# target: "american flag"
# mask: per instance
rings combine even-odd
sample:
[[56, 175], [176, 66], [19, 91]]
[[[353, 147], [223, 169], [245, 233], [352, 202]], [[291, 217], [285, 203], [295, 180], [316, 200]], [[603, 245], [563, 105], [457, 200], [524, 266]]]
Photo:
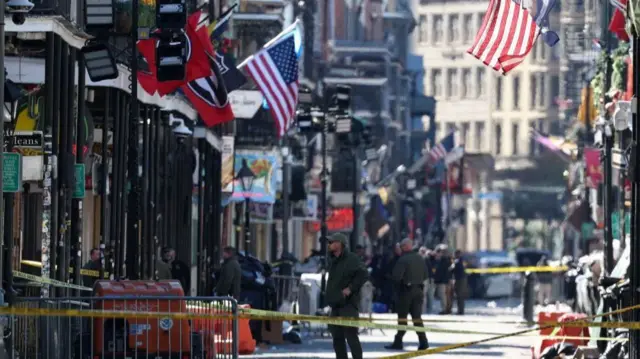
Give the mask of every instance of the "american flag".
[[295, 46], [293, 34], [291, 34], [255, 54], [246, 63], [247, 72], [257, 85], [265, 98], [270, 109], [271, 114], [276, 124], [278, 134], [281, 138], [288, 129], [295, 115], [298, 98], [298, 60], [295, 51]]
[[428, 164], [431, 166], [435, 164], [446, 157], [448, 153], [452, 151], [455, 146], [454, 133], [451, 133], [440, 141], [440, 142], [431, 148], [428, 154]]
[[491, 0], [481, 26], [472, 45], [467, 52], [498, 72], [505, 74], [520, 64], [531, 50], [541, 30], [528, 10], [512, 0]]
[[618, 10], [624, 15], [626, 16], [627, 12], [627, 0], [609, 0], [612, 6], [613, 6]]

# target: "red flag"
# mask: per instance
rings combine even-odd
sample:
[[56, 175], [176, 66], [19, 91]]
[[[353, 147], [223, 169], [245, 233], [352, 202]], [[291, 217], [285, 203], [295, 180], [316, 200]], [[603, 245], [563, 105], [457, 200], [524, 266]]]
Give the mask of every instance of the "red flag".
[[508, 0], [491, 0], [481, 26], [472, 45], [467, 52], [498, 72], [505, 74], [520, 64], [531, 50], [540, 32], [539, 28], [529, 11], [514, 1]]
[[625, 16], [620, 10], [616, 8], [612, 17], [610, 21], [608, 29], [614, 34], [615, 34], [618, 39], [627, 42], [631, 41], [630, 40], [627, 33], [625, 29]]
[[153, 38], [139, 41], [137, 45], [139, 51], [146, 61], [149, 68], [148, 72], [139, 71], [138, 76], [139, 83], [148, 93], [153, 94], [157, 91], [160, 97], [174, 92], [187, 82], [204, 77], [208, 77], [211, 73], [209, 58], [209, 54], [213, 54], [213, 49], [211, 43], [201, 41], [202, 38], [208, 38], [207, 26], [202, 25], [198, 26], [201, 16], [201, 12], [199, 11], [189, 16], [185, 30], [187, 46], [186, 78], [184, 80], [168, 81], [161, 82], [157, 81], [156, 56], [156, 45], [158, 40]]

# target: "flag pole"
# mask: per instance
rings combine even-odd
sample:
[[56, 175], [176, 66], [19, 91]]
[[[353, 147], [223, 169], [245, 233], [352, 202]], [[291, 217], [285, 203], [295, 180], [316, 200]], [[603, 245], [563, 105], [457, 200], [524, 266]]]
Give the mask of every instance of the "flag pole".
[[[262, 48], [263, 49], [267, 48], [273, 45], [284, 37], [292, 32], [298, 25], [300, 21], [299, 19], [296, 19], [296, 21], [290, 25], [285, 29], [264, 45]], [[243, 68], [252, 58], [253, 60], [254, 55], [251, 55], [245, 59], [242, 63], [237, 66], [237, 70]]]

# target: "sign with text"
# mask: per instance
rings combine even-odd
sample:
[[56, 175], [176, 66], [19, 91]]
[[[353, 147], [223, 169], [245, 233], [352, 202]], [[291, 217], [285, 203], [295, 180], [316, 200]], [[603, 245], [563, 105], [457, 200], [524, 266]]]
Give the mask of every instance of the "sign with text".
[[263, 97], [260, 91], [250, 90], [237, 90], [229, 93], [228, 98], [234, 114], [236, 118], [245, 119], [249, 119], [253, 118], [262, 105], [263, 101]]
[[18, 153], [13, 153], [5, 152], [3, 159], [3, 193], [15, 193], [20, 192], [22, 186], [21, 155]]
[[83, 199], [85, 196], [85, 164], [75, 164], [74, 179], [73, 199]]

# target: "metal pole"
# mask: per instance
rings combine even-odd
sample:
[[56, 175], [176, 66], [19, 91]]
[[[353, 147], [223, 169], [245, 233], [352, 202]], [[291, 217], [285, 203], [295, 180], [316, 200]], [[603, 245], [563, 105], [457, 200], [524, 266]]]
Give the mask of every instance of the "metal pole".
[[282, 252], [283, 254], [289, 250], [289, 230], [290, 208], [290, 200], [289, 202], [290, 192], [291, 170], [290, 156], [288, 144], [288, 138], [286, 135], [283, 139], [282, 156], [283, 154], [283, 168], [282, 175], [283, 173], [282, 184], [283, 208], [282, 231]]
[[350, 250], [354, 251], [359, 241], [359, 237], [360, 233], [359, 228], [359, 203], [358, 199], [359, 195], [360, 177], [358, 172], [359, 166], [358, 155], [357, 153], [358, 147], [352, 148], [353, 184], [352, 201], [353, 221], [353, 225], [350, 241]]
[[[0, 99], [4, 100], [4, 84], [6, 80], [4, 71], [5, 65], [4, 57], [5, 41], [5, 26], [4, 22], [5, 18], [5, 7], [0, 5], [0, 49], [4, 49], [0, 53]], [[4, 147], [5, 140], [4, 135], [5, 127], [3, 119], [0, 123], [0, 144]], [[0, 233], [4, 233], [6, 229], [3, 216], [0, 216]], [[4, 173], [3, 172], [4, 150], [0, 154], [0, 174]], [[3, 253], [5, 244], [3, 236], [0, 236], [0, 254]], [[0, 291], [0, 305], [4, 305], [4, 293]], [[3, 196], [0, 196], [0, 209], [4, 209], [4, 200]], [[3, 175], [0, 175], [0, 189], [4, 189]], [[2, 255], [0, 255], [0, 268], [4, 268], [4, 265]], [[0, 269], [0, 284], [3, 283], [4, 275]], [[2, 326], [0, 326], [0, 330], [3, 330]]]
[[149, 207], [151, 206], [149, 199], [149, 185], [150, 175], [149, 171], [150, 141], [149, 137], [150, 133], [150, 118], [152, 113], [147, 105], [143, 109], [144, 116], [142, 120], [142, 169], [141, 185], [142, 189], [142, 210], [141, 223], [142, 227], [141, 246], [141, 267], [142, 279], [154, 279], [154, 275], [151, 271], [150, 254], [151, 243], [150, 238], [150, 223], [148, 220]]
[[250, 215], [250, 200], [247, 196], [247, 198], [245, 198], [244, 215], [245, 216], [244, 223], [244, 231], [245, 251], [246, 255], [250, 255], [251, 251], [251, 238]]
[[[612, 179], [612, 166], [611, 153], [614, 140], [613, 135], [615, 132], [611, 125], [610, 129], [613, 136], [608, 137], [605, 132], [603, 137], [605, 154], [603, 167], [604, 177], [604, 192], [603, 196], [604, 222], [604, 268], [607, 275], [612, 271], [614, 263], [613, 252], [613, 233], [612, 220], [613, 202]], [[607, 98], [606, 93], [609, 89], [611, 85], [612, 63], [611, 54], [613, 42], [612, 34], [608, 27], [608, 23], [612, 16], [612, 6], [607, 0], [602, 3], [604, 15], [602, 21], [602, 29], [604, 36], [606, 56], [606, 66], [602, 93], [605, 94], [605, 102]], [[610, 126], [609, 122], [610, 118], [608, 111], [603, 108], [601, 110], [607, 122], [605, 126]], [[605, 103], [601, 104], [604, 108]], [[591, 107], [589, 103], [587, 107]]]
[[[102, 169], [100, 181], [102, 184], [101, 200], [100, 223], [100, 257], [101, 257], [99, 270], [100, 272], [100, 279], [104, 279], [105, 267], [105, 251], [108, 232], [107, 229], [108, 224], [107, 219], [107, 214], [109, 210], [108, 189], [109, 155], [108, 146], [109, 136], [108, 138], [109, 128], [109, 123], [111, 115], [110, 111], [111, 107], [111, 89], [107, 88], [105, 90], [104, 105], [104, 116], [101, 140], [102, 144]], [[109, 273], [113, 271], [112, 266], [108, 268]]]
[[[77, 97], [77, 110], [75, 142], [76, 146], [76, 164], [84, 164], [84, 148], [86, 140], [84, 133], [85, 113], [85, 81], [86, 83], [84, 56], [78, 56], [77, 61], [78, 76]], [[74, 250], [71, 254], [76, 258], [72, 259], [75, 264], [74, 279], [74, 284], [81, 285], [81, 280], [80, 269], [82, 266], [82, 237], [83, 227], [82, 223], [83, 215], [83, 199], [79, 198], [74, 198], [72, 208], [72, 237]], [[85, 178], [75, 180], [81, 180], [84, 187]], [[80, 296], [80, 291], [77, 291], [75, 295]]]
[[[43, 200], [42, 223], [41, 254], [41, 277], [46, 279], [51, 277], [50, 271], [51, 259], [49, 255], [51, 246], [51, 229], [52, 207], [52, 186], [54, 171], [54, 156], [53, 158], [52, 132], [54, 117], [53, 109], [54, 83], [54, 57], [55, 53], [54, 44], [54, 33], [47, 33], [46, 38], [47, 53], [45, 63], [45, 81], [48, 86], [45, 86], [46, 95], [45, 100], [45, 110], [44, 157]], [[41, 298], [49, 298], [49, 285], [43, 284], [41, 288]]]
[[[631, 220], [630, 267], [630, 277], [632, 297], [631, 304], [633, 306], [640, 304], [640, 293], [637, 289], [640, 285], [640, 266], [638, 261], [640, 258], [640, 184], [639, 168], [637, 166], [630, 166], [630, 179], [632, 183]], [[635, 105], [632, 109], [632, 150], [637, 156], [638, 150], [638, 143], [640, 143], [640, 121], [638, 116], [640, 113], [640, 101], [638, 101], [638, 91], [634, 90], [634, 99]], [[640, 85], [640, 39], [636, 29], [633, 38], [633, 53], [634, 89], [638, 89]], [[640, 356], [640, 331], [631, 329], [630, 332], [630, 359], [638, 359]], [[634, 310], [632, 314], [632, 321], [640, 321], [640, 311]]]
[[[50, 263], [54, 266], [52, 270], [52, 278], [58, 279], [56, 266], [57, 262], [57, 249], [59, 237], [59, 186], [59, 169], [58, 162], [60, 151], [59, 147], [60, 127], [60, 96], [61, 74], [60, 70], [62, 55], [62, 42], [60, 37], [53, 34], [53, 46], [55, 54], [53, 58], [53, 82], [49, 93], [53, 99], [51, 110], [52, 114], [51, 130], [52, 140], [52, 171], [53, 171], [51, 183], [51, 217], [50, 221], [51, 237], [52, 243], [49, 249], [50, 255]], [[53, 295], [57, 295], [55, 289]]]
[[321, 217], [321, 239], [320, 237], [321, 250], [325, 257], [322, 268], [320, 303], [321, 308], [325, 305], [326, 277], [326, 272], [328, 269], [328, 243], [327, 212], [327, 191], [329, 172], [328, 174], [327, 159], [327, 136], [329, 123], [326, 109], [328, 101], [325, 94], [324, 99], [325, 110], [323, 114], [323, 129], [321, 133], [322, 153], [322, 170], [320, 175], [321, 185], [321, 194], [320, 203], [321, 207], [320, 211]]
[[[60, 93], [60, 130], [59, 135], [60, 141], [59, 145], [60, 163], [60, 172], [59, 193], [60, 199], [58, 215], [58, 227], [57, 256], [56, 271], [58, 280], [66, 282], [68, 279], [67, 274], [68, 268], [66, 260], [65, 247], [68, 238], [67, 234], [66, 223], [68, 218], [67, 207], [66, 205], [68, 196], [67, 191], [69, 179], [68, 163], [70, 155], [67, 147], [69, 128], [69, 116], [68, 97], [71, 96], [68, 72], [69, 47], [65, 42], [61, 42], [61, 49], [62, 58], [60, 64], [61, 80]], [[56, 290], [60, 296], [65, 296], [63, 287]]]
[[139, 113], [138, 90], [137, 72], [138, 68], [137, 59], [138, 22], [139, 0], [132, 0], [131, 58], [130, 69], [131, 67], [131, 94], [128, 145], [128, 160], [127, 177], [130, 188], [128, 195], [126, 238], [127, 246], [126, 272], [129, 279], [139, 279], [140, 275], [138, 266], [139, 254], [138, 248], [140, 235], [139, 234], [139, 195], [140, 190], [138, 162], [139, 126], [140, 113]]

